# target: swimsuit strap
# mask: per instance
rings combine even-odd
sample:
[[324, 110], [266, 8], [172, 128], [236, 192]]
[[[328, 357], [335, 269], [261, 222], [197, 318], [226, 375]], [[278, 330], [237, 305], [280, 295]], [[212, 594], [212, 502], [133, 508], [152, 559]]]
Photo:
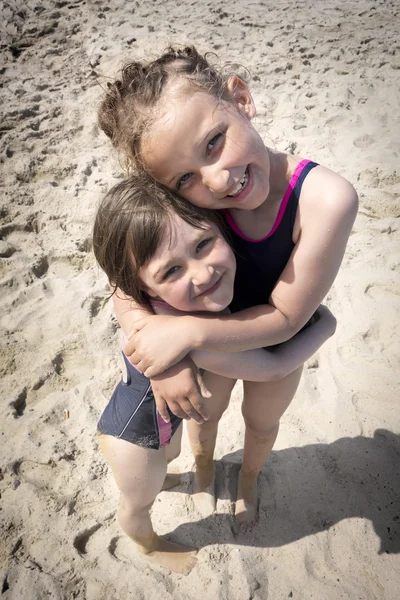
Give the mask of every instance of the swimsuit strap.
[[258, 242], [263, 241], [273, 235], [281, 222], [291, 196], [293, 192], [298, 192], [301, 188], [304, 180], [309, 171], [315, 166], [317, 166], [315, 162], [305, 159], [298, 164], [290, 180], [281, 202], [277, 216], [271, 229], [267, 235], [259, 239], [250, 238], [242, 232], [234, 220], [228, 209], [223, 210], [225, 219], [234, 232], [242, 238], [250, 242]]

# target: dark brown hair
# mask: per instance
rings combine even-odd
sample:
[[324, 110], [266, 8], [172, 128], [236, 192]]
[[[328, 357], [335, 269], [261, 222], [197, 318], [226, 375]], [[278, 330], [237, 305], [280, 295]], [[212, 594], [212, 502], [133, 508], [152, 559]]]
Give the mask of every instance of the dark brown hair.
[[118, 288], [140, 304], [148, 304], [148, 299], [139, 276], [139, 269], [147, 264], [155, 253], [170, 222], [171, 213], [176, 213], [185, 221], [196, 228], [204, 228], [207, 223], [214, 223], [224, 233], [222, 218], [218, 212], [193, 206], [166, 188], [144, 176], [132, 176], [113, 187], [105, 196], [98, 207], [93, 230], [93, 247], [96, 260], [107, 275], [114, 294]]
[[142, 168], [141, 145], [144, 132], [151, 122], [155, 108], [169, 83], [182, 79], [188, 89], [192, 88], [210, 93], [221, 99], [232, 100], [227, 83], [231, 73], [225, 69], [217, 69], [210, 62], [212, 54], [200, 55], [193, 45], [180, 48], [170, 47], [156, 60], [149, 62], [130, 62], [123, 67], [120, 78], [107, 85], [108, 89], [101, 102], [98, 112], [99, 126], [110, 139], [114, 147], [123, 154], [128, 171], [132, 166], [136, 169]]

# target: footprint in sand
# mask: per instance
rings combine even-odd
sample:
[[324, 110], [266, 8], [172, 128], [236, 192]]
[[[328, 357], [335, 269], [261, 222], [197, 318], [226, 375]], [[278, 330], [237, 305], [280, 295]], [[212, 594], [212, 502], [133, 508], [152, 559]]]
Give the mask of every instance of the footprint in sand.
[[74, 538], [73, 545], [78, 552], [81, 556], [86, 555], [88, 552], [87, 546], [89, 542], [94, 535], [102, 526], [101, 524], [97, 523], [96, 524], [80, 533]]
[[33, 273], [38, 279], [43, 277], [47, 272], [49, 268], [49, 264], [48, 260], [46, 256], [42, 255], [42, 256], [36, 258], [31, 268]]
[[9, 258], [16, 252], [16, 248], [11, 244], [4, 240], [0, 240], [0, 258]]
[[111, 557], [115, 560], [128, 564], [132, 563], [132, 560], [137, 556], [134, 543], [126, 536], [122, 535], [113, 537], [110, 541], [107, 549]]
[[11, 413], [14, 418], [18, 418], [22, 416], [26, 407], [27, 391], [26, 386], [18, 395], [15, 400], [13, 400], [8, 404], [11, 409]]
[[364, 149], [369, 147], [370, 146], [375, 142], [375, 138], [372, 136], [368, 134], [364, 134], [364, 135], [358, 137], [353, 140], [353, 145], [358, 148]]
[[32, 485], [40, 492], [51, 494], [59, 494], [65, 497], [68, 493], [68, 483], [71, 479], [71, 473], [72, 469], [70, 464], [66, 460], [57, 462], [41, 463], [37, 461], [27, 459], [17, 462], [14, 466], [13, 470], [20, 480]]
[[90, 324], [93, 320], [108, 303], [108, 297], [102, 296], [92, 295], [88, 295], [85, 299], [81, 306], [83, 307], [88, 304]]
[[56, 374], [58, 380], [52, 382], [59, 388], [63, 385], [69, 389], [82, 380], [89, 370], [93, 368], [92, 360], [83, 365], [80, 350], [82, 346], [82, 341], [78, 338], [72, 341], [57, 352], [52, 358], [50, 372], [46, 367], [42, 377], [39, 377], [37, 381], [44, 378], [49, 379]]

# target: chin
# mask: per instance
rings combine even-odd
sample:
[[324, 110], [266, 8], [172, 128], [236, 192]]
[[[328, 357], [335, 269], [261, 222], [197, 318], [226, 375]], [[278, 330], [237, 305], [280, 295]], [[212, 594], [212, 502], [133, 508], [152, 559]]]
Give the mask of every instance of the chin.
[[228, 297], [224, 298], [221, 302], [214, 302], [211, 307], [210, 305], [206, 310], [210, 312], [221, 312], [228, 308], [230, 303], [232, 302], [233, 297], [233, 293]]

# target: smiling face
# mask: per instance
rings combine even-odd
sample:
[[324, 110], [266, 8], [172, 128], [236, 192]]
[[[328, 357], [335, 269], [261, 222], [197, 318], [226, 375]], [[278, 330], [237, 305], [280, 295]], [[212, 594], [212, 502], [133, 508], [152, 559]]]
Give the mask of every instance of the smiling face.
[[221, 100], [210, 94], [201, 91], [185, 90], [181, 84], [165, 90], [159, 115], [150, 126], [142, 145], [142, 154], [146, 168], [156, 180], [174, 190], [194, 205], [213, 209], [232, 208], [251, 210], [259, 207], [268, 197], [270, 165], [268, 152], [260, 137], [251, 124], [251, 120], [255, 115], [255, 107], [247, 86], [239, 78], [231, 78], [232, 101]]
[[233, 252], [215, 225], [205, 222], [204, 229], [195, 228], [176, 215], [171, 213], [168, 225], [156, 252], [148, 263], [140, 268], [139, 275], [150, 298], [161, 299], [177, 310], [188, 312], [210, 311], [219, 312], [226, 308], [232, 300], [236, 264]]

